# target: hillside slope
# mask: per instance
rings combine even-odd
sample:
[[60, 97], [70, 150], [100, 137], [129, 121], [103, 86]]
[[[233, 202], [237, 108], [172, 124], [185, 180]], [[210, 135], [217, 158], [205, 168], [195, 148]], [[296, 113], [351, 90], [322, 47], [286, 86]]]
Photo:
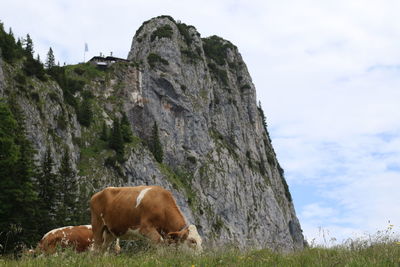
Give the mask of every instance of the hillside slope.
[[[236, 46], [216, 36], [202, 39], [194, 27], [178, 23], [166, 15], [144, 22], [133, 38], [131, 51], [128, 56], [129, 62], [116, 63], [103, 72], [88, 64], [63, 67], [67, 76], [81, 84], [73, 91], [66, 85], [62, 86], [51, 77], [45, 82], [29, 76], [24, 84], [14, 77], [22, 70], [20, 64], [12, 65], [2, 62], [0, 70], [0, 95], [8, 99], [13, 98], [25, 115], [25, 124], [29, 138], [37, 151], [37, 161], [41, 162], [48, 147], [54, 159], [56, 167], [60, 166], [63, 152], [68, 147], [73, 168], [76, 172], [81, 198], [88, 200], [91, 194], [109, 185], [118, 186], [150, 184], [159, 184], [173, 191], [182, 210], [190, 221], [197, 225], [209, 245], [230, 244], [288, 250], [303, 248], [304, 239], [293, 205], [289, 190], [271, 144], [262, 110], [256, 104], [256, 91], [246, 67]], [[103, 127], [111, 128], [126, 114], [134, 137], [124, 145], [123, 159], [116, 157], [116, 152], [101, 137]], [[91, 123], [84, 126], [79, 123], [79, 113], [84, 105], [90, 105]], [[162, 150], [161, 160], [152, 148], [158, 138], [161, 144]], [[89, 221], [88, 209], [83, 209], [85, 214]]]

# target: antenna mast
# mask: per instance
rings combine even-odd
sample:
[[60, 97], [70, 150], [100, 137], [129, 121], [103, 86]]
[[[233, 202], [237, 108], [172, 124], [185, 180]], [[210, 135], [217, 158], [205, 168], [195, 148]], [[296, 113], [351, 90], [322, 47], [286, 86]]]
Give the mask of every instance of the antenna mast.
[[86, 63], [85, 56], [85, 55], [88, 50], [88, 45], [89, 44], [85, 43], [84, 52], [84, 62], [82, 63]]

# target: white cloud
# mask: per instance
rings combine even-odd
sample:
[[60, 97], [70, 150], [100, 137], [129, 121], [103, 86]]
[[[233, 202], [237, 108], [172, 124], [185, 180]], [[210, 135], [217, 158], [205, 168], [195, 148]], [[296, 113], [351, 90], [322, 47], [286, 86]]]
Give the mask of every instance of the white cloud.
[[152, 0], [146, 1], [54, 1], [46, 0], [39, 3], [33, 1], [14, 0], [0, 3], [0, 17], [7, 27], [11, 26], [18, 37], [30, 33], [34, 41], [35, 49], [44, 58], [51, 45], [59, 62], [76, 63], [82, 61], [85, 41], [90, 45], [86, 58], [102, 53], [113, 51], [115, 56], [126, 57], [130, 48], [132, 36], [144, 20], [163, 14], [169, 14], [186, 23], [194, 25], [203, 36], [216, 34], [228, 39], [238, 46], [256, 85], [258, 98], [262, 102], [274, 145], [292, 191], [305, 186], [314, 191], [313, 196], [294, 191], [296, 207], [305, 233], [309, 239], [317, 235], [319, 226], [328, 228], [332, 236], [343, 238], [351, 234], [385, 228], [388, 219], [400, 226], [400, 218], [396, 209], [400, 204], [396, 193], [400, 179], [400, 109], [398, 104], [400, 97], [400, 21], [397, 14], [400, 9], [400, 2], [395, 0], [335, 1], [260, 1], [229, 0], [215, 1]]
[[301, 217], [306, 218], [322, 218], [331, 217], [337, 214], [337, 211], [334, 209], [330, 207], [324, 207], [319, 203], [311, 203], [313, 204], [309, 204], [303, 207], [301, 215]]

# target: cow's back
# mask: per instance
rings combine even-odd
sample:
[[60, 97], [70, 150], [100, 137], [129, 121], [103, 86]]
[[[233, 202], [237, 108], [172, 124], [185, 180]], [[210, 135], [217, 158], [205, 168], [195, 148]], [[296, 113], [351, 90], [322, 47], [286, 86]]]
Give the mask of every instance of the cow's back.
[[146, 188], [146, 186], [139, 186], [135, 187], [108, 187], [97, 193], [92, 196], [90, 203], [92, 213], [94, 213], [102, 217], [106, 216], [107, 213], [111, 212], [116, 209], [123, 211], [134, 205], [136, 199], [142, 189]]
[[154, 226], [159, 226], [158, 224], [165, 224], [166, 219], [165, 216], [178, 212], [177, 216], [181, 216], [179, 210], [171, 193], [159, 186], [137, 186], [135, 187], [119, 187], [121, 188], [111, 187], [107, 188], [95, 194], [91, 200], [92, 222], [93, 228], [95, 221], [100, 221], [107, 226], [108, 230], [117, 236], [124, 234], [128, 229], [132, 229], [144, 223], [148, 223]]

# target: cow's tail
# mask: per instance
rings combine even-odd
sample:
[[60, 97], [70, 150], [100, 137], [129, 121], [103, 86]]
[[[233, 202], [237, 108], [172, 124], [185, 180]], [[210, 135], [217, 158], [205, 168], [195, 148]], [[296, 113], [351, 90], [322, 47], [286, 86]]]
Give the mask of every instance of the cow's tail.
[[108, 227], [104, 224], [104, 225], [101, 232], [102, 232], [102, 241], [104, 244], [105, 239], [106, 241], [108, 236], [109, 235], [111, 234], [109, 230], [108, 231]]
[[105, 249], [110, 250], [110, 246], [115, 240], [114, 251], [115, 253], [119, 253], [121, 249], [119, 243], [119, 238], [112, 232], [110, 230], [104, 222], [104, 225], [102, 231], [102, 235], [103, 241], [102, 248]]

